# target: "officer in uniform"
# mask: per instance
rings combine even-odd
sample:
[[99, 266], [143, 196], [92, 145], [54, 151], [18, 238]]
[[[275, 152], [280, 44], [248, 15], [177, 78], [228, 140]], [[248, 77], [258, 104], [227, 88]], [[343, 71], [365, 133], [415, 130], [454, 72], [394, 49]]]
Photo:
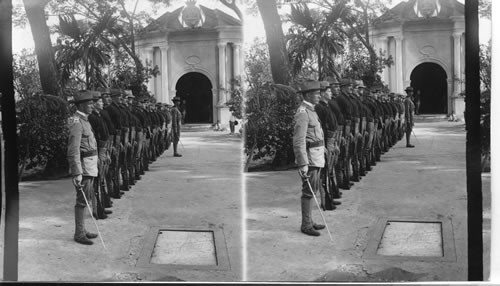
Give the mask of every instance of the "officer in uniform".
[[410, 144], [410, 138], [411, 134], [414, 124], [414, 112], [415, 108], [414, 104], [412, 100], [413, 93], [413, 89], [411, 86], [404, 89], [407, 94], [407, 95], [404, 102], [405, 106], [405, 121], [406, 143], [406, 147], [411, 148], [415, 147], [414, 145]]
[[178, 108], [180, 103], [180, 98], [177, 96], [173, 98], [174, 106], [171, 111], [172, 119], [172, 127], [173, 145], [174, 157], [182, 157], [182, 155], [177, 152], [177, 149], [178, 143], [180, 139], [180, 131], [181, 125], [182, 115]]
[[312, 80], [306, 80], [300, 84], [299, 90], [302, 94], [304, 99], [298, 109], [294, 117], [293, 147], [295, 158], [295, 162], [299, 168], [302, 177], [308, 177], [312, 191], [306, 181], [303, 179], [301, 202], [302, 218], [301, 231], [305, 234], [313, 236], [319, 236], [320, 234], [317, 230], [325, 228], [325, 226], [313, 222], [312, 217], [313, 191], [316, 195], [321, 188], [320, 179], [320, 171], [325, 165], [325, 151], [323, 131], [317, 114], [315, 111], [315, 105], [319, 103], [320, 97], [320, 82]]
[[75, 212], [75, 229], [74, 240], [79, 243], [87, 245], [94, 244], [90, 239], [96, 238], [97, 234], [87, 232], [85, 228], [84, 213], [87, 204], [85, 198], [89, 200], [93, 192], [93, 182], [98, 174], [98, 156], [97, 143], [89, 121], [88, 117], [92, 111], [93, 99], [92, 93], [88, 91], [80, 91], [74, 97], [74, 103], [77, 109], [75, 113], [69, 120], [69, 133], [67, 155], [70, 173], [77, 193], [76, 197]]

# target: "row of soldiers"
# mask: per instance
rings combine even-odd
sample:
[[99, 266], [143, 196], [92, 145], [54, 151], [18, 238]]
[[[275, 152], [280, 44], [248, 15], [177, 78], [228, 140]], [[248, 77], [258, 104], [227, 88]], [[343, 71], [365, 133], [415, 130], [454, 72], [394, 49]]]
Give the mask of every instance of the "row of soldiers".
[[[299, 92], [303, 94], [304, 99], [295, 116], [295, 125], [293, 142], [296, 161], [303, 181], [301, 202], [302, 210], [302, 223], [301, 230], [306, 234], [316, 236], [320, 233], [316, 231], [326, 226], [312, 222], [311, 212], [313, 193], [319, 191], [323, 210], [332, 210], [341, 203], [334, 200], [343, 197], [340, 189], [349, 190], [353, 183], [358, 181], [370, 171], [383, 154], [407, 134], [407, 147], [411, 148], [409, 133], [413, 125], [412, 106], [411, 99], [392, 93], [383, 93], [378, 89], [368, 90], [361, 81], [356, 81], [349, 79], [338, 80], [332, 76], [325, 81], [306, 80], [299, 87]], [[406, 91], [411, 94], [411, 86]]]
[[[106, 208], [112, 207], [112, 198], [118, 199], [135, 184], [149, 170], [149, 166], [174, 142], [174, 157], [182, 157], [177, 151], [177, 145], [180, 135], [180, 113], [176, 107], [180, 101], [178, 97], [174, 98], [174, 107], [152, 101], [147, 97], [135, 97], [130, 90], [111, 89], [100, 91], [81, 91], [73, 98], [77, 110], [74, 116], [70, 118], [70, 132], [68, 148], [68, 158], [70, 169], [77, 192], [77, 202], [75, 206], [75, 241], [84, 244], [92, 244], [91, 238], [95, 238], [94, 234], [88, 234], [85, 229], [83, 219], [83, 209], [87, 203], [92, 206], [94, 217], [104, 219], [112, 212]], [[87, 202], [83, 198], [82, 193], [86, 194]]]

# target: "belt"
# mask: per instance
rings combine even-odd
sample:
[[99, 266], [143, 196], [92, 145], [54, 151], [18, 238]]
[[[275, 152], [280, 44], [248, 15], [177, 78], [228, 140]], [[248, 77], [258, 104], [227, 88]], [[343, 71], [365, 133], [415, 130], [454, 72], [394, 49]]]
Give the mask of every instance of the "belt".
[[82, 152], [80, 153], [80, 157], [83, 158], [95, 156], [97, 156], [97, 150], [90, 150], [92, 151]]
[[306, 148], [308, 149], [317, 147], [324, 146], [324, 141], [322, 140], [320, 141], [310, 142], [306, 142]]

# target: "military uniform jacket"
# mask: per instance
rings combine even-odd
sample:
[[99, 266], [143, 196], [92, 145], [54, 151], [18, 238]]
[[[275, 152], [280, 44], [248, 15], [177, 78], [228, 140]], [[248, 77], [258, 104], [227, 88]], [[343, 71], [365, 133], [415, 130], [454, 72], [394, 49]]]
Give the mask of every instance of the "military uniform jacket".
[[88, 120], [88, 116], [78, 111], [69, 119], [69, 133], [67, 155], [69, 166], [69, 170], [72, 176], [81, 175], [86, 176], [97, 177], [98, 173], [97, 162], [98, 164], [97, 147], [96, 140], [90, 124]]
[[[294, 119], [295, 123], [293, 137], [293, 147], [295, 158], [295, 163], [300, 167], [306, 165], [314, 167], [324, 167], [325, 163], [324, 152], [325, 152], [323, 131], [317, 113], [316, 113], [312, 104], [303, 101], [296, 113]], [[315, 146], [315, 144], [320, 144], [321, 146]]]
[[331, 98], [333, 99], [329, 100], [328, 105], [335, 117], [338, 124], [341, 125], [345, 125], [345, 122], [344, 117], [339, 106], [336, 98]]
[[181, 121], [182, 115], [180, 111], [174, 106], [171, 111], [172, 119], [172, 132], [174, 136], [179, 137], [180, 135]]
[[410, 97], [408, 95], [405, 99], [404, 104], [405, 102], [405, 120], [409, 126], [413, 126], [414, 125], [413, 120], [413, 115], [415, 108], [414, 104]]
[[335, 117], [333, 113], [330, 109], [327, 103], [320, 101], [319, 104], [315, 105], [315, 110], [320, 120], [323, 131], [325, 134], [329, 131], [331, 132], [335, 132], [337, 128], [337, 122]]

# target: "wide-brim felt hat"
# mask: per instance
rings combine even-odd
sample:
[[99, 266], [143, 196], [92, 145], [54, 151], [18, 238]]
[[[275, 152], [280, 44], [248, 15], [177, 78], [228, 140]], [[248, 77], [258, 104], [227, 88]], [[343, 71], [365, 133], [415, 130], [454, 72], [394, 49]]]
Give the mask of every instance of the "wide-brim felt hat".
[[340, 84], [336, 77], [332, 76], [331, 77], [327, 77], [326, 81], [329, 82], [330, 85], [338, 85]]
[[319, 90], [321, 89], [320, 82], [312, 79], [306, 79], [298, 84], [297, 88], [299, 93], [300, 92], [302, 93]]
[[71, 102], [75, 103], [75, 104], [94, 100], [94, 97], [93, 92], [84, 90], [86, 91], [80, 91], [76, 93], [73, 97], [73, 101]]
[[321, 90], [325, 90], [330, 87], [330, 83], [327, 81], [320, 81], [320, 88]]
[[102, 99], [102, 93], [98, 91], [89, 91], [92, 95], [93, 96], [93, 100], [96, 101], [100, 99]]
[[120, 96], [122, 95], [122, 93], [120, 89], [111, 89], [110, 88], [109, 93], [111, 97]]
[[413, 87], [409, 86], [405, 88], [405, 90], [406, 92], [411, 91], [413, 92], [414, 91]]

